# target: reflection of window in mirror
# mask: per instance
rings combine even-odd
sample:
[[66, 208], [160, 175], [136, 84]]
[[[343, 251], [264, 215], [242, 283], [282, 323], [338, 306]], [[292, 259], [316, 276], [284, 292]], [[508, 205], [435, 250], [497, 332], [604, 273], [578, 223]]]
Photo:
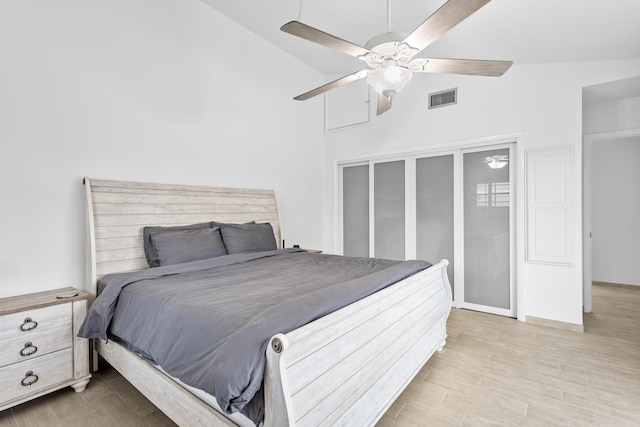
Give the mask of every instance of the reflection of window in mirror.
[[477, 207], [509, 207], [509, 182], [495, 182], [493, 183], [485, 183], [477, 184]]

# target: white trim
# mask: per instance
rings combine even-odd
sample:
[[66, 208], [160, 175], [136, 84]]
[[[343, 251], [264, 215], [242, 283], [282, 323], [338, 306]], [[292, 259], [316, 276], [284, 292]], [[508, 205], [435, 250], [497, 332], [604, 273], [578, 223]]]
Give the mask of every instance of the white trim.
[[532, 324], [559, 329], [582, 333], [584, 332], [584, 325], [580, 324], [576, 324], [567, 322], [558, 321], [550, 319], [536, 317], [534, 316], [526, 316], [525, 322]]
[[518, 193], [517, 189], [518, 185], [518, 160], [517, 143], [512, 143], [509, 148], [509, 158], [517, 160], [510, 162], [509, 180], [510, 182], [510, 213], [509, 218], [510, 248], [509, 252], [510, 256], [510, 279], [511, 287], [510, 304], [512, 315], [518, 316], [518, 289], [517, 285], [518, 281], [517, 269], [518, 258], [517, 219], [518, 211], [517, 207], [518, 199]]
[[[453, 292], [455, 299], [453, 303], [456, 308], [462, 308], [462, 301], [464, 301], [464, 242], [464, 225], [463, 204], [462, 155], [461, 150], [456, 150], [454, 154], [454, 160], [453, 164], [454, 172], [454, 261], [454, 287]], [[462, 286], [457, 285], [460, 281]]]
[[525, 292], [526, 288], [525, 261], [525, 242], [524, 238], [526, 229], [525, 208], [526, 192], [524, 159], [525, 148], [524, 133], [517, 139], [516, 148], [516, 186], [517, 190], [516, 195], [515, 213], [516, 217], [516, 264], [516, 268], [515, 272], [516, 276], [516, 313], [519, 321], [526, 321], [526, 296]]
[[362, 154], [350, 157], [345, 157], [334, 161], [339, 166], [361, 162], [377, 162], [395, 160], [404, 157], [423, 157], [424, 155], [431, 156], [442, 152], [446, 153], [455, 150], [475, 147], [479, 147], [504, 143], [515, 142], [520, 143], [524, 134], [521, 132], [515, 132], [506, 134], [462, 140], [438, 143], [438, 144], [423, 145], [411, 148], [407, 148], [382, 152], [375, 154]]
[[370, 257], [374, 256], [375, 252], [375, 196], [374, 192], [375, 172], [375, 165], [373, 162], [369, 162], [369, 184], [368, 188], [369, 194], [369, 255]]
[[[337, 184], [337, 191], [333, 192], [334, 203], [333, 206], [333, 217], [344, 217], [344, 195], [343, 191], [344, 187], [344, 179], [343, 168], [338, 167], [337, 164], [333, 166], [334, 180]], [[334, 247], [332, 252], [339, 255], [343, 255], [344, 241], [344, 231], [343, 222], [339, 221], [334, 224]]]
[[583, 220], [582, 240], [583, 242], [583, 312], [588, 313], [592, 313], [592, 243], [591, 238], [592, 220], [591, 197], [591, 153], [593, 140], [585, 135], [583, 142], [583, 204], [582, 208]]
[[466, 302], [462, 302], [460, 308], [483, 312], [491, 314], [494, 314], [509, 317], [514, 317], [511, 309], [506, 309], [490, 306], [488, 306]]
[[416, 182], [415, 178], [416, 174], [416, 163], [415, 158], [406, 158], [405, 161], [405, 247], [404, 251], [405, 255], [405, 259], [417, 259], [416, 216]]

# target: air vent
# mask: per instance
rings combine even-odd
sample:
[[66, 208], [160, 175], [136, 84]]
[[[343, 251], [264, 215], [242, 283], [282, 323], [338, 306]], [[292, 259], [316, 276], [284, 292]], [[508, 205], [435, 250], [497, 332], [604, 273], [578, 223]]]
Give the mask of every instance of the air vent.
[[457, 104], [457, 88], [453, 88], [448, 90], [429, 94], [429, 109], [452, 105]]

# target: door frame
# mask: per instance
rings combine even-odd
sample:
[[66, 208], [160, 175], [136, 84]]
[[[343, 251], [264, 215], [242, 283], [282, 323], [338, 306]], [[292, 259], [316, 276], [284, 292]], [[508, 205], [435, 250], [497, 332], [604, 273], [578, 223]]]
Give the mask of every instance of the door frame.
[[591, 162], [592, 158], [591, 153], [593, 144], [608, 141], [613, 141], [630, 137], [640, 136], [640, 128], [635, 128], [631, 129], [587, 134], [583, 134], [583, 162], [582, 166], [583, 172], [583, 204], [582, 208], [583, 222], [582, 238], [583, 248], [583, 312], [591, 314], [593, 305], [592, 292], [592, 249], [591, 231], [592, 227], [591, 190]]

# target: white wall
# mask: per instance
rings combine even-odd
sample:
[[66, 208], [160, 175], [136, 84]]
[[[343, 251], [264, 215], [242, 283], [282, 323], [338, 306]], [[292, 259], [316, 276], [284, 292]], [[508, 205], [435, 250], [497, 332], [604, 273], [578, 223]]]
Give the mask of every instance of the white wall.
[[[581, 199], [582, 87], [640, 75], [640, 60], [598, 62], [515, 65], [501, 78], [443, 75], [418, 75], [395, 97], [393, 108], [367, 126], [356, 127], [327, 135], [326, 172], [333, 182], [327, 189], [326, 197], [325, 248], [335, 247], [335, 165], [337, 160], [376, 155], [387, 152], [416, 149], [513, 133], [521, 134], [525, 150], [545, 147], [570, 146], [574, 148], [574, 204], [573, 227], [574, 263], [570, 266], [560, 266], [526, 263], [522, 249], [518, 253], [518, 278], [522, 304], [518, 317], [532, 316], [582, 325], [582, 282]], [[458, 104], [450, 107], [427, 110], [427, 93], [453, 88], [458, 87]], [[525, 218], [520, 208], [517, 235], [519, 248], [523, 247]], [[521, 185], [524, 178], [522, 163], [523, 159], [519, 159], [518, 177]]]
[[131, 1], [33, 0], [0, 2], [0, 192], [2, 203], [0, 227], [0, 297], [72, 285], [84, 288], [84, 205], [81, 181], [83, 176], [107, 179], [276, 189], [287, 246], [296, 243], [309, 247], [322, 248], [323, 136], [323, 107], [319, 104], [294, 102], [291, 97], [324, 77], [197, 0]]
[[640, 128], [640, 97], [633, 97], [614, 101], [585, 105], [583, 113], [583, 130], [584, 134], [590, 134], [628, 129]]
[[596, 281], [635, 285], [640, 285], [640, 264], [638, 258], [640, 251], [640, 184], [640, 136], [620, 139], [596, 141], [591, 144], [591, 184], [592, 240], [593, 253], [592, 260], [592, 279]]

